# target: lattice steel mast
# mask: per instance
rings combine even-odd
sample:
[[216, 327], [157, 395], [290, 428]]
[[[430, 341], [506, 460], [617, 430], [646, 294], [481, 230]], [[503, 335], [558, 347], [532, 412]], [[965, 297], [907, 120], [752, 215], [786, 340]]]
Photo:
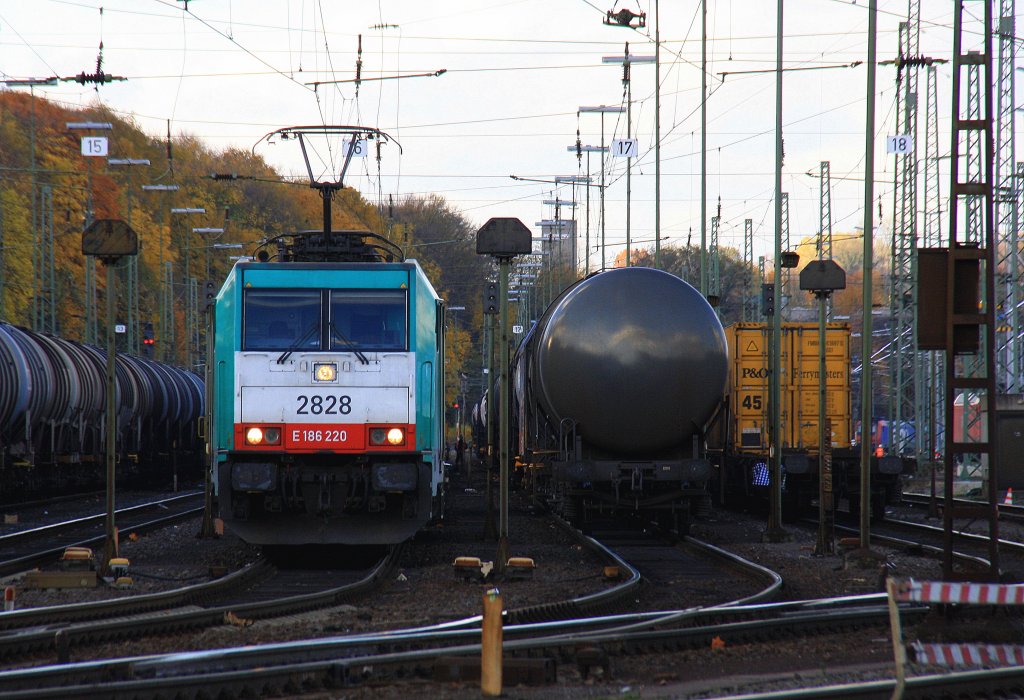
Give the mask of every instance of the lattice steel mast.
[[744, 290], [743, 321], [750, 322], [757, 321], [759, 317], [760, 282], [756, 286], [754, 280], [755, 266], [753, 247], [753, 230], [752, 219], [748, 218], [744, 222], [744, 268], [746, 276]]
[[[818, 259], [832, 259], [833, 254], [832, 247], [832, 221], [830, 167], [830, 161], [820, 161], [820, 191], [819, 214], [819, 232], [816, 251]], [[826, 298], [826, 317], [831, 319], [833, 301], [830, 293]]]
[[[781, 251], [786, 252], [791, 250], [790, 243], [790, 237], [789, 196], [787, 192], [781, 192]], [[782, 314], [782, 321], [786, 319], [786, 312], [789, 308], [791, 295], [790, 290], [791, 269], [783, 266], [781, 276], [781, 288], [780, 299], [776, 300], [778, 313]]]
[[[926, 69], [925, 151], [923, 160], [924, 184], [923, 247], [930, 249], [941, 248], [945, 243], [942, 234], [942, 219], [943, 215], [941, 189], [938, 118], [937, 70], [933, 64]], [[917, 430], [929, 460], [935, 460], [942, 449], [942, 418], [944, 414], [944, 383], [941, 357], [937, 351], [923, 351], [920, 355], [924, 369], [923, 382], [924, 390], [917, 393], [919, 401], [916, 408]]]
[[893, 331], [890, 370], [892, 386], [890, 401], [892, 424], [889, 436], [889, 452], [900, 456], [910, 451], [911, 432], [903, 427], [915, 421], [915, 412], [921, 387], [917, 377], [916, 311], [917, 269], [916, 261], [917, 227], [918, 118], [917, 111], [920, 25], [920, 8], [918, 0], [908, 0], [908, 20], [899, 24], [899, 53], [897, 59], [897, 139], [908, 138], [910, 150], [895, 148], [894, 224], [892, 234], [892, 277], [890, 307]]
[[[964, 5], [972, 0], [955, 0], [952, 101], [950, 232], [946, 266], [944, 347], [945, 351], [946, 426], [953, 426], [956, 400], [962, 401], [964, 415], [970, 411], [972, 400], [990, 417], [987, 425], [980, 425], [977, 433], [965, 432], [954, 441], [954, 430], [946, 430], [944, 468], [945, 499], [943, 511], [944, 541], [943, 574], [945, 579], [978, 577], [970, 572], [953, 572], [954, 521], [959, 518], [972, 518], [989, 524], [988, 580], [999, 580], [998, 517], [995, 490], [997, 479], [995, 414], [996, 398], [995, 323], [996, 242], [993, 200], [994, 153], [993, 120], [992, 0], [984, 0], [983, 16], [965, 12]], [[987, 456], [989, 485], [986, 505], [962, 506], [953, 501], [953, 482], [957, 461]], [[966, 106], [961, 98], [962, 76], [967, 73], [969, 94]], [[964, 50], [964, 38], [982, 42], [979, 50]], [[959, 216], [961, 203], [965, 204], [966, 217]], [[965, 17], [974, 24], [965, 30]]]
[[999, 0], [999, 15], [997, 31], [998, 49], [998, 79], [996, 98], [994, 199], [997, 245], [997, 312], [996, 345], [997, 383], [1001, 394], [1018, 393], [1024, 390], [1024, 364], [1021, 357], [1024, 345], [1020, 335], [1024, 319], [1020, 308], [1024, 281], [1024, 266], [1021, 254], [1018, 230], [1020, 201], [1014, 180], [1015, 134], [1014, 124], [1015, 104], [1014, 76], [1015, 72], [1015, 38], [1014, 34], [1015, 0]]

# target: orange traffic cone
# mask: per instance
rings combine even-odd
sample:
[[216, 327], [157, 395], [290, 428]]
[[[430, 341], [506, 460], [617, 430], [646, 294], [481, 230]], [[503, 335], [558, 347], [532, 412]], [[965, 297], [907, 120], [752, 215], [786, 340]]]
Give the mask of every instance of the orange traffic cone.
[[1008, 487], [1003, 503], [1005, 505], [1013, 505], [1014, 502], [1013, 497], [1013, 492], [1012, 487]]

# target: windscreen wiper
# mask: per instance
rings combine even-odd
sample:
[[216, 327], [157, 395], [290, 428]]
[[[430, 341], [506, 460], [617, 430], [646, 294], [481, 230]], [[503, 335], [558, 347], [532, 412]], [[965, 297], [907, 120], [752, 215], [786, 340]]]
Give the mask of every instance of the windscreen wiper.
[[329, 328], [345, 346], [355, 354], [361, 364], [369, 364], [369, 361], [365, 354], [358, 349], [355, 343], [344, 336], [336, 327], [333, 322], [329, 322]]
[[279, 356], [277, 360], [277, 364], [282, 364], [292, 353], [301, 348], [306, 342], [312, 338], [319, 328], [319, 323], [314, 323], [306, 332], [303, 336], [289, 346], [288, 349]]

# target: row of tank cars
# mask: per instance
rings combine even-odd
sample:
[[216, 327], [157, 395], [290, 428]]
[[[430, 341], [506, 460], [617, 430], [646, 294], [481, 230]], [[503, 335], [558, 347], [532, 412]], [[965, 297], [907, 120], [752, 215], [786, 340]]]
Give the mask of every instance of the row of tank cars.
[[[102, 485], [106, 461], [106, 350], [2, 322], [0, 324], [0, 497], [3, 501], [49, 490]], [[202, 446], [198, 426], [205, 412], [203, 379], [190, 371], [140, 357], [120, 354], [116, 356], [117, 423], [117, 477], [148, 474], [168, 476], [172, 466], [181, 466], [183, 474], [202, 465]]]
[[[714, 310], [697, 290], [675, 275], [649, 268], [620, 268], [595, 273], [562, 291], [528, 332], [514, 354], [510, 382], [511, 445], [516, 476], [557, 511], [578, 523], [632, 512], [684, 532], [696, 515], [709, 511], [713, 498], [745, 504], [767, 501], [769, 478], [767, 323], [741, 323], [724, 329]], [[815, 504], [818, 494], [818, 324], [786, 323], [783, 328], [781, 406], [784, 516], [796, 517]], [[851, 447], [850, 328], [833, 322], [826, 329], [826, 372], [833, 482], [837, 507], [857, 511], [860, 498], [860, 451]], [[901, 474], [914, 465], [897, 457], [871, 458], [871, 504], [875, 515], [900, 497]], [[497, 444], [497, 421], [487, 422], [493, 386], [472, 409], [472, 425], [477, 446]]]

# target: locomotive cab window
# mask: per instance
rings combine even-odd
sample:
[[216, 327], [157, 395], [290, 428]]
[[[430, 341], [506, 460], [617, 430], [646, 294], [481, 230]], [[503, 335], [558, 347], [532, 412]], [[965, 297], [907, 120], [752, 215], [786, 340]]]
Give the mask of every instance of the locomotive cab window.
[[330, 350], [405, 350], [407, 343], [407, 295], [405, 290], [330, 290], [328, 334]]
[[321, 294], [319, 290], [271, 289], [247, 289], [244, 296], [243, 313], [243, 350], [319, 350], [321, 345]]

